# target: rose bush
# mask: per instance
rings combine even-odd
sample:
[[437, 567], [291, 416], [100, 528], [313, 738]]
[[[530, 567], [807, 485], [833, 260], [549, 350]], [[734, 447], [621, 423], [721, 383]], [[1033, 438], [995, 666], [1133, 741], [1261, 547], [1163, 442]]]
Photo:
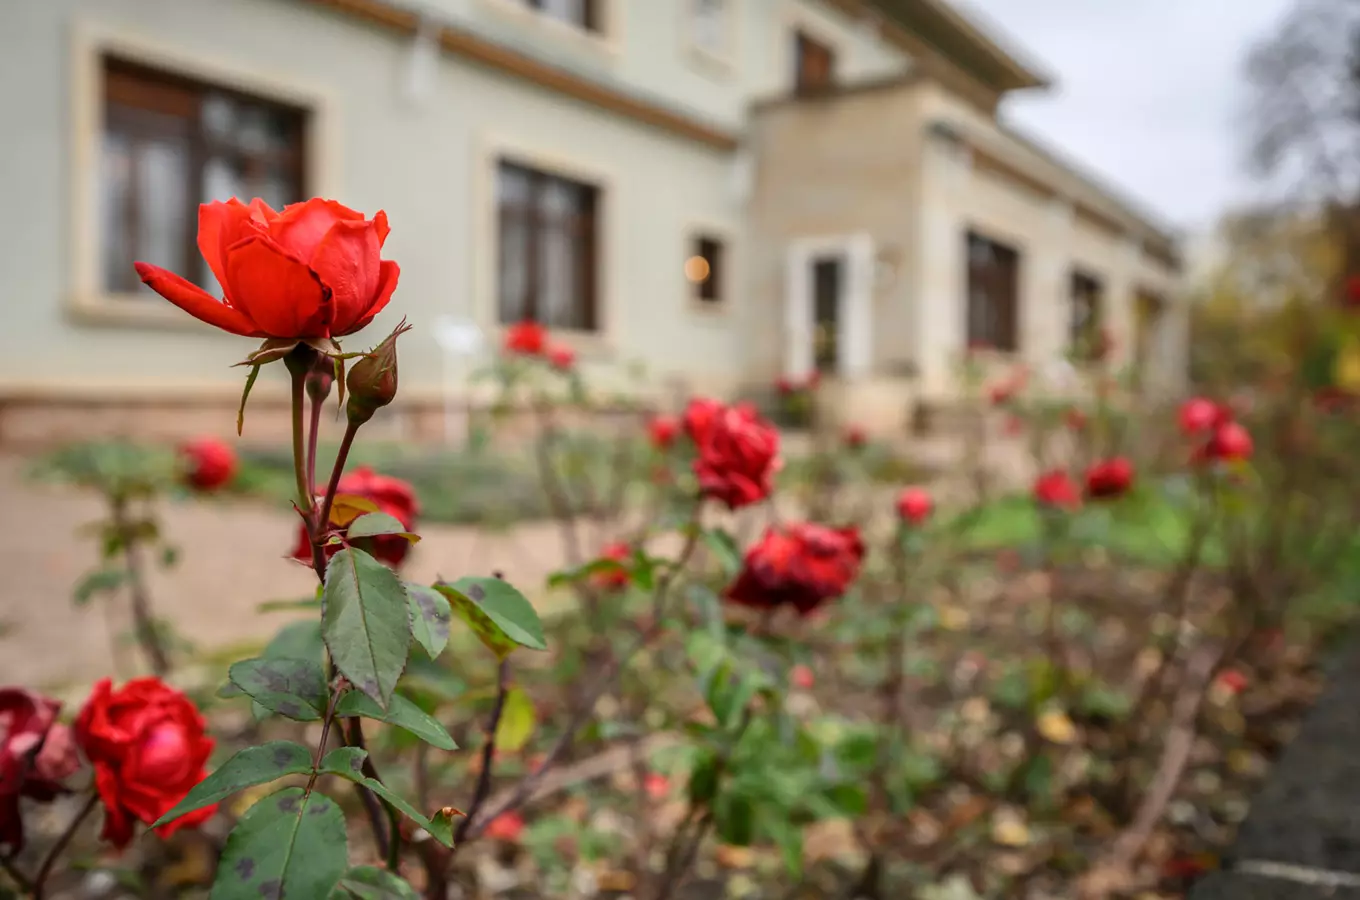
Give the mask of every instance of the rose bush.
[[49, 801], [67, 790], [61, 782], [77, 770], [79, 763], [69, 727], [56, 720], [61, 703], [44, 696], [18, 688], [0, 688], [0, 847], [10, 854], [24, 850], [24, 830], [19, 803], [21, 797], [42, 802]]

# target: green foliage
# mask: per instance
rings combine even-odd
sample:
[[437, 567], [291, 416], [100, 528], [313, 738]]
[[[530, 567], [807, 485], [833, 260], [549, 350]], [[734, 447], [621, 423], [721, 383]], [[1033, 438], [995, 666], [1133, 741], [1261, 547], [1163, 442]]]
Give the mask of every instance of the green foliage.
[[330, 900], [419, 900], [419, 896], [407, 882], [387, 871], [370, 866], [354, 867], [345, 873], [330, 896]]
[[368, 752], [357, 748], [345, 747], [330, 751], [322, 761], [319, 771], [346, 779], [367, 788], [379, 797], [425, 830], [436, 840], [447, 847], [453, 847], [452, 819], [456, 813], [447, 808], [438, 811], [433, 817], [427, 818], [401, 797], [382, 783], [363, 774], [364, 763]]
[[328, 897], [347, 868], [347, 841], [344, 816], [339, 807], [326, 796], [294, 787], [285, 789], [263, 799], [250, 808], [228, 836], [211, 893], [211, 900], [258, 900], [262, 897]]
[[370, 696], [351, 690], [342, 696], [336, 706], [336, 715], [340, 717], [362, 716], [397, 726], [438, 749], [449, 751], [457, 749], [457, 745], [444, 727], [410, 700], [400, 694], [394, 694], [387, 709], [382, 709]]
[[276, 657], [263, 657], [240, 661], [229, 668], [230, 682], [266, 709], [297, 721], [317, 721], [322, 718], [326, 705], [327, 686], [325, 676], [319, 664], [313, 660]]
[[518, 646], [534, 650], [547, 650], [541, 622], [531, 603], [509, 583], [497, 578], [465, 577], [452, 584], [439, 584], [434, 587], [448, 599], [454, 612], [469, 626], [487, 648], [499, 659], [504, 659]]
[[436, 659], [448, 643], [450, 623], [452, 612], [449, 602], [440, 592], [432, 588], [407, 582], [406, 587], [410, 607], [413, 636], [431, 660]]
[[171, 822], [190, 812], [214, 804], [245, 788], [270, 782], [285, 776], [310, 773], [312, 769], [312, 756], [308, 749], [291, 741], [273, 741], [260, 745], [244, 748], [193, 788], [183, 799], [153, 824], [158, 826]]
[[381, 707], [387, 707], [407, 661], [412, 632], [407, 592], [401, 580], [388, 568], [363, 551], [347, 547], [335, 554], [327, 565], [325, 582], [322, 630], [326, 645], [336, 666], [356, 688], [373, 698]]

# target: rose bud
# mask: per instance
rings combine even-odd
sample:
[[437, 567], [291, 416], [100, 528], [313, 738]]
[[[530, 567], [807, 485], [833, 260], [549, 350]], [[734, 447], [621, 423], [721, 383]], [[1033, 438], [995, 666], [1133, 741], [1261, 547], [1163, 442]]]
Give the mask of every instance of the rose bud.
[[594, 572], [589, 581], [594, 588], [603, 592], [616, 592], [627, 587], [629, 580], [629, 572], [622, 564], [627, 563], [632, 555], [632, 548], [625, 542], [615, 542], [608, 545], [601, 551], [600, 560], [609, 560], [620, 563], [620, 567]]
[[58, 701], [23, 689], [0, 687], [0, 845], [13, 855], [24, 848], [24, 836], [20, 805], [20, 797], [40, 802], [49, 802], [67, 790], [60, 782], [77, 770], [79, 761], [70, 729], [55, 720], [61, 705]]
[[499, 815], [488, 824], [484, 833], [488, 839], [512, 843], [518, 842], [524, 827], [524, 822], [521, 816], [514, 812], [506, 812]]
[[1203, 397], [1196, 397], [1185, 401], [1180, 407], [1178, 416], [1180, 429], [1184, 434], [1191, 435], [1206, 432], [1215, 427], [1224, 417], [1224, 413], [1216, 403]]
[[403, 321], [394, 331], [377, 346], [352, 366], [346, 380], [349, 396], [346, 408], [347, 418], [352, 425], [359, 425], [371, 419], [377, 410], [391, 403], [396, 396], [398, 385], [397, 338], [412, 328]]
[[1086, 473], [1086, 488], [1088, 496], [1095, 499], [1103, 499], [1117, 497], [1127, 492], [1131, 486], [1134, 474], [1133, 464], [1125, 457], [1114, 457], [1109, 459], [1099, 461], [1090, 466]]
[[904, 489], [899, 495], [896, 502], [897, 513], [903, 522], [913, 525], [919, 525], [929, 517], [933, 509], [933, 500], [929, 492], [924, 488], [913, 486]]
[[1253, 454], [1253, 441], [1247, 429], [1238, 423], [1229, 421], [1216, 427], [1212, 436], [1205, 446], [1203, 455], [1211, 460], [1228, 461], [1246, 460]]
[[793, 687], [800, 690], [811, 690], [815, 683], [815, 677], [811, 668], [803, 664], [799, 664], [792, 667], [790, 671], [790, 682]]
[[203, 437], [186, 442], [179, 449], [183, 478], [193, 488], [200, 491], [212, 491], [225, 486], [232, 480], [238, 468], [238, 459], [231, 445], [215, 437]]
[[1036, 479], [1033, 489], [1034, 498], [1040, 506], [1057, 509], [1075, 509], [1081, 506], [1081, 497], [1076, 483], [1065, 470], [1055, 469], [1042, 474]]
[[334, 364], [329, 357], [321, 357], [307, 376], [305, 381], [306, 393], [311, 400], [316, 403], [322, 403], [329, 395], [335, 378], [334, 374], [335, 370]]
[[[76, 742], [95, 769], [95, 785], [105, 809], [102, 837], [120, 849], [132, 841], [135, 821], [151, 824], [175, 806], [206, 775], [205, 766], [215, 741], [205, 733], [204, 717], [184, 694], [171, 688], [155, 677], [133, 679], [116, 691], [108, 678], [97, 683], [73, 726]], [[181, 828], [196, 826], [210, 818], [218, 808], [215, 804], [188, 813], [155, 829], [163, 839]]]
[[552, 345], [547, 352], [548, 359], [552, 367], [562, 372], [569, 372], [573, 369], [576, 355], [572, 348], [562, 345]]
[[676, 417], [667, 415], [656, 415], [648, 422], [648, 435], [652, 446], [659, 450], [667, 449], [673, 444], [679, 433], [680, 423]]
[[644, 789], [648, 797], [655, 802], [665, 799], [670, 793], [670, 783], [667, 777], [658, 773], [649, 773], [644, 780]]

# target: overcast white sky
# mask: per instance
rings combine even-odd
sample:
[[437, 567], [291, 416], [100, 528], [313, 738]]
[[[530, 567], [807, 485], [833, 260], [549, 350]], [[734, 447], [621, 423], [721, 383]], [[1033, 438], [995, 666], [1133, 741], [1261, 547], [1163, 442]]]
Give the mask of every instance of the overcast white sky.
[[1236, 124], [1243, 105], [1241, 63], [1248, 46], [1271, 30], [1291, 5], [1290, 0], [954, 0], [963, 12], [973, 13], [1052, 77], [1058, 86], [1048, 92], [1019, 95], [1007, 101], [1003, 115], [1029, 133], [1054, 146], [1173, 226], [1195, 230], [1209, 226], [1226, 204], [1249, 197], [1252, 187], [1244, 171]]

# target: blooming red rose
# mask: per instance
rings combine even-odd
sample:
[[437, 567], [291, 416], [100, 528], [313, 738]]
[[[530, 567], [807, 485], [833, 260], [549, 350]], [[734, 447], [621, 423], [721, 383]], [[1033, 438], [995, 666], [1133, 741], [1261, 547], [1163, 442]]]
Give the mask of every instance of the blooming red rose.
[[690, 401], [683, 415], [683, 425], [687, 435], [697, 444], [701, 443], [706, 437], [711, 429], [712, 422], [724, 411], [725, 406], [718, 401], [708, 398], [695, 398]]
[[1081, 505], [1081, 497], [1076, 483], [1066, 471], [1059, 469], [1054, 469], [1041, 474], [1035, 481], [1033, 492], [1035, 499], [1040, 505], [1053, 508], [1075, 509]]
[[485, 831], [485, 836], [490, 839], [513, 843], [518, 841], [525, 826], [524, 819], [516, 812], [506, 812], [499, 815], [489, 823]]
[[[363, 466], [345, 474], [337, 484], [337, 493], [357, 496], [370, 500], [378, 506], [378, 510], [397, 519], [407, 531], [414, 531], [420, 510], [412, 485], [404, 480], [379, 474], [369, 467]], [[410, 540], [398, 535], [382, 535], [371, 539], [374, 557], [393, 566], [402, 563], [410, 549]], [[311, 545], [304, 525], [299, 525], [297, 544], [292, 553], [293, 557], [305, 562], [311, 562]], [[336, 545], [328, 545], [324, 548], [328, 559], [341, 548]]]
[[234, 199], [199, 206], [198, 247], [225, 295], [221, 301], [178, 275], [142, 261], [135, 264], [139, 276], [152, 289], [198, 319], [237, 335], [280, 339], [340, 337], [362, 329], [387, 305], [399, 279], [397, 263], [379, 258], [389, 230], [386, 214], [380, 211], [371, 219], [334, 201], [318, 198], [286, 206], [278, 213], [257, 197], [247, 206]]
[[[618, 591], [626, 587], [629, 581], [629, 572], [624, 568], [612, 568], [593, 573], [590, 580], [592, 585], [597, 589], [606, 592]], [[632, 548], [625, 542], [615, 542], [607, 545], [600, 553], [600, 560], [610, 560], [623, 564], [628, 562], [632, 554]]]
[[670, 783], [667, 777], [659, 773], [649, 773], [644, 780], [644, 789], [650, 800], [657, 801], [665, 799], [670, 794]]
[[897, 512], [902, 521], [915, 525], [924, 522], [930, 515], [933, 509], [933, 499], [931, 495], [925, 488], [913, 486], [902, 490], [896, 501]]
[[800, 690], [811, 690], [815, 683], [815, 676], [811, 668], [803, 664], [799, 664], [792, 667], [790, 671], [790, 682], [792, 686]]
[[1185, 401], [1179, 409], [1179, 426], [1183, 433], [1191, 435], [1207, 432], [1230, 417], [1226, 410], [1207, 398], [1196, 397]]
[[736, 509], [765, 499], [772, 490], [771, 478], [780, 466], [778, 430], [759, 416], [750, 405], [740, 405], [697, 415], [693, 420], [687, 412], [687, 427], [696, 443], [698, 455], [693, 464], [703, 494]]
[[1094, 498], [1112, 498], [1124, 494], [1132, 485], [1134, 470], [1132, 463], [1126, 457], [1113, 457], [1108, 459], [1097, 461], [1089, 467], [1086, 473], [1086, 491], [1088, 496]]
[[868, 437], [864, 428], [856, 425], [852, 425], [847, 427], [844, 433], [844, 441], [847, 447], [853, 450], [862, 448], [868, 443]]
[[[115, 691], [109, 678], [96, 683], [74, 726], [75, 740], [95, 769], [95, 786], [106, 810], [102, 837], [121, 849], [132, 840], [135, 820], [150, 824], [172, 808], [207, 775], [203, 769], [215, 742], [205, 734], [205, 720], [188, 697], [153, 677], [136, 678]], [[199, 825], [215, 813], [215, 805], [191, 812], [158, 828], [157, 834], [165, 838], [181, 828]]]
[[1199, 452], [1198, 458], [1214, 461], [1235, 461], [1249, 459], [1253, 452], [1253, 441], [1245, 427], [1236, 422], [1229, 421], [1216, 426], [1211, 437]]
[[6, 847], [11, 854], [23, 849], [24, 837], [20, 806], [20, 796], [43, 802], [50, 801], [66, 789], [59, 783], [78, 768], [79, 762], [70, 729], [55, 720], [61, 704], [57, 701], [23, 689], [0, 687], [0, 847]]
[[535, 356], [544, 354], [547, 343], [546, 330], [537, 322], [526, 320], [510, 326], [506, 329], [504, 344], [505, 351], [512, 354]]
[[668, 415], [658, 415], [651, 418], [648, 424], [648, 433], [650, 442], [656, 449], [661, 450], [669, 448], [674, 442], [680, 432], [680, 423], [676, 417]]
[[204, 437], [186, 442], [180, 447], [179, 452], [183, 467], [183, 477], [190, 486], [200, 491], [212, 491], [225, 486], [232, 480], [238, 468], [238, 459], [231, 445], [215, 437]]
[[574, 349], [564, 345], [551, 345], [547, 350], [548, 360], [553, 367], [564, 372], [570, 372], [574, 367], [576, 356]]
[[841, 596], [857, 576], [865, 551], [857, 526], [836, 529], [810, 523], [798, 523], [767, 529], [761, 540], [747, 552], [741, 572], [724, 596], [739, 604], [761, 609], [772, 609], [784, 605], [793, 606], [802, 616], [810, 613], [827, 600]]

